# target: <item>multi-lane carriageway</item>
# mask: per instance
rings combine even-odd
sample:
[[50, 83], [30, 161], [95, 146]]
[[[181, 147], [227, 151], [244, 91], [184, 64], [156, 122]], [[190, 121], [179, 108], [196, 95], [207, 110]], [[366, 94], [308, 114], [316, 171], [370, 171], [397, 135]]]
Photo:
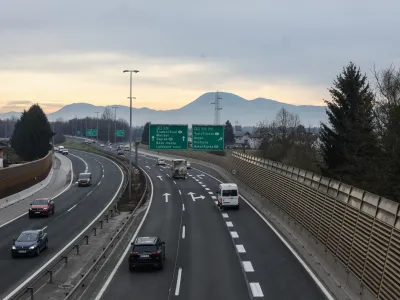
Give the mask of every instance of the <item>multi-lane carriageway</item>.
[[187, 180], [175, 180], [169, 177], [169, 167], [157, 166], [155, 158], [141, 153], [139, 160], [140, 165], [150, 177], [153, 191], [145, 218], [135, 235], [144, 236], [159, 235], [166, 243], [166, 259], [163, 271], [144, 270], [131, 273], [128, 268], [126, 252], [101, 288], [95, 300], [134, 299], [174, 299], [200, 300], [227, 299], [249, 299], [258, 298], [278, 300], [289, 299], [319, 300], [324, 299], [334, 299], [298, 256], [294, 256], [290, 247], [282, 241], [278, 233], [242, 198], [240, 210], [219, 210], [216, 204], [216, 191], [221, 177], [213, 170], [194, 164]]

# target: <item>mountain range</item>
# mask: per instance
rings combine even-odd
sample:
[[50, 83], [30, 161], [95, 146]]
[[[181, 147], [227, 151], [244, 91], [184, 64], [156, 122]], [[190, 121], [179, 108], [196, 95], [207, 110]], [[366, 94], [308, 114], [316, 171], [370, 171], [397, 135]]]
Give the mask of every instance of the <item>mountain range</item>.
[[[326, 106], [298, 105], [288, 104], [269, 99], [259, 98], [248, 100], [231, 93], [219, 92], [220, 102], [220, 122], [223, 123], [227, 120], [230, 120], [232, 124], [236, 123], [244, 125], [253, 126], [262, 121], [275, 119], [277, 113], [282, 107], [299, 116], [301, 121], [304, 126], [319, 126], [320, 122], [327, 122]], [[132, 108], [132, 120], [133, 126], [141, 126], [150, 120], [153, 124], [213, 124], [215, 107], [212, 103], [214, 102], [216, 93], [209, 92], [202, 95], [192, 102], [178, 109], [166, 110], [155, 110], [147, 108]], [[99, 118], [104, 110], [106, 106], [97, 106], [86, 103], [75, 103], [65, 106], [53, 113], [47, 115], [49, 120], [61, 118], [65, 121], [77, 117], [79, 118], [96, 117], [95, 112], [99, 112]], [[117, 119], [122, 118], [129, 121], [129, 106], [111, 105], [118, 107], [117, 112]], [[19, 117], [21, 112], [9, 112], [0, 115], [0, 119], [5, 119], [14, 116]]]

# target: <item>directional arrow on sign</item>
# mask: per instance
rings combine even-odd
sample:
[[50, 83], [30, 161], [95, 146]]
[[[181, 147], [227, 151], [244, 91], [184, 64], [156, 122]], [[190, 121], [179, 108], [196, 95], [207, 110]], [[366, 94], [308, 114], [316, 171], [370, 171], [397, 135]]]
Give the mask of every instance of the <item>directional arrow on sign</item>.
[[163, 181], [162, 176], [156, 176], [162, 181]]
[[197, 197], [194, 197], [194, 194], [196, 193], [191, 192], [187, 194], [191, 196], [193, 201], [196, 201], [196, 199], [203, 199], [201, 200], [205, 199], [205, 197], [201, 195]]
[[165, 202], [168, 202], [168, 196], [171, 194], [166, 193], [162, 195], [165, 196]]
[[185, 141], [185, 136], [182, 136], [182, 140]]

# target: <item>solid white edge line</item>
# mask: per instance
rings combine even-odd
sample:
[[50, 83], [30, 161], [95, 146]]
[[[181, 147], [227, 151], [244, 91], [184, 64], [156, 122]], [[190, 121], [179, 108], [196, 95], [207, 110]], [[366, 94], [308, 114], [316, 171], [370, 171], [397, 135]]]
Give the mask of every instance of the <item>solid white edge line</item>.
[[80, 157], [76, 155], [72, 154], [69, 154], [79, 159], [84, 163], [85, 167], [85, 173], [87, 173], [89, 168], [88, 169], [88, 165], [86, 161]]
[[182, 229], [182, 239], [185, 239], [185, 226], [183, 226]]
[[[70, 160], [71, 170], [71, 179], [69, 184], [66, 188], [55, 196], [51, 198], [54, 199], [58, 197], [65, 192], [70, 188], [73, 182], [73, 177], [74, 179], [73, 172], [73, 167], [72, 162], [68, 157], [68, 160]], [[0, 228], [1, 228], [7, 225], [24, 216], [27, 215], [27, 212], [26, 212], [12, 219], [1, 225], [0, 224]]]
[[[239, 193], [239, 195], [252, 209], [270, 228], [281, 241], [298, 261], [310, 276], [324, 294], [328, 300], [336, 300], [329, 291], [321, 281], [314, 273], [308, 265], [285, 239], [274, 227], [248, 200]], [[203, 173], [220, 183], [224, 183], [222, 181], [209, 174]], [[193, 168], [199, 171], [199, 169]]]
[[122, 179], [120, 184], [115, 194], [111, 200], [99, 214], [93, 219], [91, 223], [78, 234], [77, 234], [75, 238], [71, 241], [62, 249], [56, 254], [45, 264], [35, 272], [28, 278], [16, 288], [6, 296], [3, 300], [8, 300], [12, 299], [17, 292], [28, 283], [36, 276], [41, 272], [44, 270], [55, 260], [67, 249], [76, 242], [76, 241], [80, 236], [82, 234], [90, 228], [91, 228], [96, 221], [97, 217], [98, 218], [108, 210], [110, 205], [111, 205], [117, 196], [121, 188], [124, 181], [125, 176], [122, 170], [116, 163], [109, 159], [105, 157], [102, 157], [107, 160], [108, 160], [114, 164], [120, 171], [122, 176]]
[[176, 287], [175, 292], [175, 296], [178, 296], [179, 295], [181, 280], [182, 272], [182, 268], [179, 268], [178, 273]]
[[71, 208], [66, 211], [69, 212], [74, 209], [77, 205], [76, 203], [75, 205], [71, 207]]
[[112, 271], [101, 289], [97, 295], [95, 299], [96, 300], [100, 300], [106, 290], [110, 284], [117, 271], [122, 263], [125, 259], [126, 255], [129, 250], [131, 246], [131, 244], [135, 239], [139, 232], [144, 222], [145, 221], [151, 206], [153, 199], [153, 183], [150, 177], [146, 171], [142, 168], [141, 168], [148, 178], [151, 186], [151, 192], [150, 197], [149, 204], [143, 217], [143, 218], [135, 232], [131, 240], [125, 250], [122, 254], [119, 260]]

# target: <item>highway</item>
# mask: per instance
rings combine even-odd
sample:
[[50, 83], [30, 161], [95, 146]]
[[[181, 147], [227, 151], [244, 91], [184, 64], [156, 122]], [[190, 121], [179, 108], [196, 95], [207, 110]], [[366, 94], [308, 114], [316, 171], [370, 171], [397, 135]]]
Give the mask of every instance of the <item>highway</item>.
[[[119, 188], [122, 178], [122, 174], [119, 168], [113, 163], [107, 159], [102, 157], [71, 150], [68, 157], [72, 162], [74, 174], [74, 179], [71, 188], [54, 200], [55, 204], [55, 214], [47, 218], [39, 218], [29, 219], [28, 216], [20, 218], [0, 228], [0, 273], [7, 276], [1, 276], [0, 285], [0, 299], [4, 297], [50, 259], [69, 242], [79, 234], [104, 208], [110, 201]], [[43, 227], [48, 234], [49, 242], [49, 248], [41, 253], [40, 257], [11, 259], [11, 247], [12, 239], [17, 237], [21, 231], [31, 229], [39, 229]], [[76, 183], [77, 175], [84, 171], [92, 172], [92, 185], [88, 187], [78, 187]]]
[[[318, 300], [330, 298], [320, 289], [318, 280], [315, 281], [268, 225], [245, 201], [241, 200], [240, 210], [226, 210], [220, 211], [215, 202], [219, 175], [213, 170], [192, 163], [194, 169], [189, 170], [188, 180], [172, 180], [169, 176], [169, 169], [155, 165], [155, 160], [147, 156], [140, 155], [139, 163], [149, 175], [154, 185], [154, 195], [150, 209], [138, 236], [146, 236], [159, 235], [166, 243], [166, 260], [163, 271], [147, 270], [130, 272], [128, 268], [127, 257], [119, 267], [105, 292], [97, 297], [103, 300], [124, 299], [128, 296], [133, 298], [137, 297], [144, 300], [177, 298], [194, 300], [207, 299], [251, 299], [255, 298], [272, 299], [291, 299]], [[167, 203], [165, 193], [169, 194]]]

